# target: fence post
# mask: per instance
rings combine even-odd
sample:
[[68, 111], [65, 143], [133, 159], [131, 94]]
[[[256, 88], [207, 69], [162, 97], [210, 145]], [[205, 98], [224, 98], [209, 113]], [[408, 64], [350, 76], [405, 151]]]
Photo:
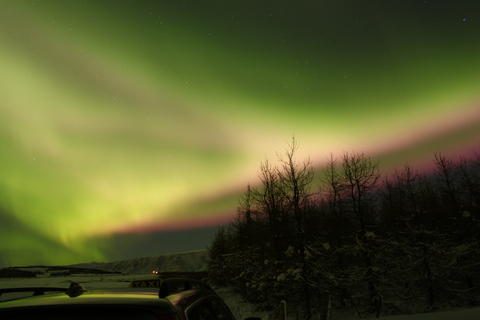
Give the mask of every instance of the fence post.
[[287, 314], [286, 301], [284, 300], [282, 300], [275, 308], [273, 312], [269, 315], [269, 319], [271, 318], [275, 320], [287, 320]]
[[280, 319], [284, 320], [287, 320], [287, 309], [286, 302], [287, 301], [283, 300], [279, 303], [282, 305], [283, 305], [283, 317]]
[[320, 309], [320, 320], [328, 320], [330, 319], [330, 315], [331, 303], [330, 296], [328, 292], [324, 292], [321, 294]]

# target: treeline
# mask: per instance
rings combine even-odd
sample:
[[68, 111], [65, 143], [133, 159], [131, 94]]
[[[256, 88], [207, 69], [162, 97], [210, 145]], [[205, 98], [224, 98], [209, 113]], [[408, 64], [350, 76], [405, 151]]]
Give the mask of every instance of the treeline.
[[268, 158], [261, 164], [259, 172], [260, 186], [256, 188], [248, 187], [238, 205], [238, 217], [234, 223], [219, 230], [209, 250], [209, 278], [216, 285], [228, 286], [241, 293], [245, 299], [269, 310], [283, 300], [290, 306], [296, 306], [297, 318], [309, 319], [313, 315], [326, 310], [328, 305], [336, 309], [355, 308], [360, 316], [428, 311], [449, 306], [479, 305], [480, 257], [479, 243], [480, 235], [480, 155], [470, 159], [461, 156], [457, 161], [447, 158], [440, 153], [434, 154], [433, 163], [436, 171], [428, 174], [416, 171], [407, 164], [386, 178], [380, 175], [379, 162], [359, 153], [344, 153], [338, 161], [332, 155], [323, 173], [321, 186], [314, 186], [314, 172], [310, 158], [298, 163], [295, 157], [299, 145], [294, 138], [283, 155], [278, 155], [278, 166], [273, 166]]

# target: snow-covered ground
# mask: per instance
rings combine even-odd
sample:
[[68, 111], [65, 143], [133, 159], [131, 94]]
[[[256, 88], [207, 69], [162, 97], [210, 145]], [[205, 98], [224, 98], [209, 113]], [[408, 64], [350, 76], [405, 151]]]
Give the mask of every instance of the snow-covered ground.
[[382, 317], [382, 320], [461, 320], [480, 319], [480, 308], [476, 307], [478, 308], [474, 308], [460, 309], [454, 310], [440, 311], [424, 314], [410, 315], [390, 317]]
[[[41, 274], [34, 278], [0, 278], [0, 288], [19, 287], [49, 287], [68, 287], [71, 282], [77, 282], [85, 286], [87, 290], [121, 288], [127, 287], [130, 281], [135, 279], [154, 278], [153, 271], [166, 272], [180, 272], [205, 271], [205, 260], [206, 252], [200, 251], [196, 251], [189, 253], [183, 253], [127, 260], [109, 263], [102, 263], [94, 262], [75, 265], [77, 267], [102, 269], [102, 270], [122, 272], [124, 274], [84, 274], [52, 277], [47, 273]], [[381, 320], [461, 320], [480, 319], [480, 308], [466, 308], [455, 310], [446, 310], [425, 314], [384, 317]], [[231, 309], [237, 320], [249, 317], [259, 317], [265, 320], [278, 320], [269, 318], [269, 312], [257, 312], [254, 305], [243, 302], [241, 298], [226, 288], [218, 288], [217, 292]], [[331, 320], [341, 320], [360, 319], [354, 312], [344, 312], [340, 313], [332, 313]], [[39, 267], [36, 271], [44, 271], [48, 269]], [[28, 271], [34, 271], [31, 267]], [[3, 295], [1, 299], [7, 299]]]

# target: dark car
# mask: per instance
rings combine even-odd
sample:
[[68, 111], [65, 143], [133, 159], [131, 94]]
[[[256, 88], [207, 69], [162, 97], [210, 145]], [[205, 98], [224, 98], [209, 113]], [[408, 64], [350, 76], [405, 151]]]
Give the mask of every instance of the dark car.
[[[213, 289], [203, 282], [191, 279], [146, 279], [142, 280], [132, 281], [129, 288], [87, 291], [83, 286], [74, 283], [68, 288], [22, 288], [0, 289], [0, 295], [4, 293], [26, 291], [33, 292], [33, 296], [24, 298], [0, 302], [0, 319], [4, 320], [11, 319], [83, 319], [110, 319], [121, 320], [125, 319], [154, 320], [235, 320], [230, 310]], [[52, 291], [61, 291], [56, 293], [44, 293]]]

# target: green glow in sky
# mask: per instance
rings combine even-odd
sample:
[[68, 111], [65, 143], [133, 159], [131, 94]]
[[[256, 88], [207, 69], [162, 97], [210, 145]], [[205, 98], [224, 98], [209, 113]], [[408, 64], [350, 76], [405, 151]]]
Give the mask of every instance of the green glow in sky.
[[[122, 235], [154, 234], [161, 231], [210, 226], [232, 219], [237, 201], [248, 182], [255, 183], [259, 164], [267, 156], [283, 150], [293, 134], [301, 145], [299, 158], [308, 154], [319, 168], [332, 152], [338, 156], [345, 150], [357, 150], [383, 159], [386, 167], [431, 161], [433, 152], [467, 152], [478, 146], [480, 135], [480, 23], [479, 6], [467, 1], [450, 3], [365, 1], [361, 2], [341, 1], [204, 1], [22, 1], [0, 3], [0, 224], [0, 265], [68, 263], [110, 259]], [[151, 255], [175, 249], [172, 243], [152, 244]], [[134, 247], [123, 256], [133, 256]]]

